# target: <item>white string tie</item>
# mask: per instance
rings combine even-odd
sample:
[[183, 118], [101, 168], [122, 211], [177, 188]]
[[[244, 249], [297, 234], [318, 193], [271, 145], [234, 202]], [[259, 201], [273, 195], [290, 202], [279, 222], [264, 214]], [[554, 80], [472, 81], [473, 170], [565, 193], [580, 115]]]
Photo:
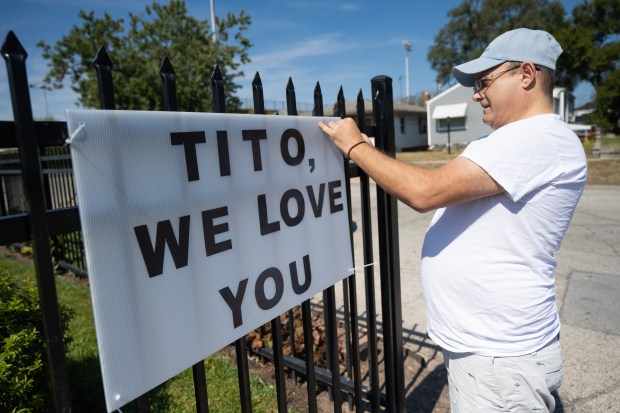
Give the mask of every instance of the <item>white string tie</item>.
[[348, 270], [350, 271], [355, 271], [360, 270], [366, 267], [375, 265], [375, 262], [364, 265], [355, 267], [351, 269]]
[[85, 124], [84, 123], [80, 123], [79, 127], [72, 133], [71, 133], [70, 137], [65, 140], [65, 145], [70, 145], [74, 140], [80, 133], [83, 129], [85, 126]]

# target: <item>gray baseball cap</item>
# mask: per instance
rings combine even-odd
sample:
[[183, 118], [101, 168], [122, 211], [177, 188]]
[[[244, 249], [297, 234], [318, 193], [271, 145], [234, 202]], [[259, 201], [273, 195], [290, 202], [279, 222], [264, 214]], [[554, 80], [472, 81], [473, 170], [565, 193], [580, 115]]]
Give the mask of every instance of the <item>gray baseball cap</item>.
[[481, 73], [486, 71], [507, 61], [523, 62], [528, 61], [555, 71], [556, 60], [563, 51], [560, 45], [551, 34], [544, 31], [521, 28], [503, 33], [491, 42], [479, 58], [473, 60], [454, 67], [452, 72], [457, 81], [462, 85], [468, 87], [473, 87], [475, 78]]

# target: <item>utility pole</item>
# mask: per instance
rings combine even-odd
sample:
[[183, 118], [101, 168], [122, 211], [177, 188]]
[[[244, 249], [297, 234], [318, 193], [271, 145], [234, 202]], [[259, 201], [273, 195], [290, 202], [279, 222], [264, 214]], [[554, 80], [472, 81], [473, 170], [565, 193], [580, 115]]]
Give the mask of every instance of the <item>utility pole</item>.
[[411, 45], [409, 41], [407, 40], [403, 40], [402, 43], [405, 50], [406, 55], [405, 64], [406, 68], [405, 75], [406, 85], [405, 96], [405, 100], [408, 104], [409, 98], [409, 53], [411, 50]]

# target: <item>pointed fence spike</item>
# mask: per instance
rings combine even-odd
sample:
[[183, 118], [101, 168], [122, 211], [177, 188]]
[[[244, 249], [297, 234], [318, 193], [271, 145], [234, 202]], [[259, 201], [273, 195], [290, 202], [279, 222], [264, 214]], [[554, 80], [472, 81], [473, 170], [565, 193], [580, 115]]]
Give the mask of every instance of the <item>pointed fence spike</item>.
[[159, 72], [162, 79], [163, 107], [165, 111], [179, 111], [176, 90], [176, 75], [172, 65], [168, 57], [165, 56], [160, 66], [160, 70]]
[[219, 67], [220, 66], [216, 64], [213, 71], [211, 78], [212, 82], [213, 80], [218, 81], [223, 80], [223, 76], [221, 71]]
[[96, 55], [95, 59], [93, 61], [93, 65], [95, 66], [106, 67], [112, 68], [113, 64], [105, 46], [101, 46]]
[[289, 78], [286, 89], [287, 114], [291, 116], [295, 116], [298, 115], [294, 85], [291, 76]]
[[211, 79], [212, 90], [213, 100], [213, 111], [217, 113], [226, 113], [226, 109], [223, 76], [218, 64], [216, 65], [213, 72]]
[[317, 81], [314, 91], [314, 104], [313, 113], [312, 111], [313, 116], [323, 116], [324, 114], [323, 103], [322, 91], [321, 90], [320, 83]]
[[338, 93], [337, 97], [337, 101], [334, 107], [334, 116], [337, 116], [343, 118], [346, 116], [346, 112], [345, 105], [346, 105], [342, 86], [341, 86]]
[[11, 54], [19, 55], [25, 58], [29, 55], [23, 47], [21, 43], [13, 31], [9, 31], [2, 46], [0, 50], [3, 56], [7, 56]]
[[175, 75], [175, 72], [170, 60], [167, 55], [165, 56], [160, 66], [160, 70], [159, 71], [160, 75], [168, 74], [169, 75]]
[[254, 79], [252, 83], [253, 96], [254, 114], [265, 114], [264, 103], [263, 87], [261, 79], [258, 70], [255, 75]]
[[259, 72], [257, 71], [253, 80], [252, 84], [253, 86], [258, 85], [260, 85], [262, 88], [262, 81]]
[[357, 96], [357, 100], [356, 111], [358, 127], [359, 127], [361, 131], [365, 133], [366, 124], [365, 123], [365, 104], [363, 96], [362, 90], [360, 87], [360, 89]]
[[101, 109], [115, 109], [115, 103], [113, 86], [112, 73], [113, 65], [105, 46], [101, 46], [92, 64], [97, 73], [100, 105]]

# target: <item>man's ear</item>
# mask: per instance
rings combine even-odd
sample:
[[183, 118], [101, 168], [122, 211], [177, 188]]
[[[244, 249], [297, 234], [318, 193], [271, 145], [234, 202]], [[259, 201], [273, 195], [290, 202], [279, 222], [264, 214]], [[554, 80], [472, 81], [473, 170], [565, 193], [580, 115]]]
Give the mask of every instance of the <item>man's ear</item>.
[[537, 70], [535, 65], [531, 62], [526, 61], [521, 64], [521, 72], [520, 76], [522, 77], [521, 81], [522, 85], [525, 89], [529, 89], [533, 87], [536, 83], [536, 74]]

